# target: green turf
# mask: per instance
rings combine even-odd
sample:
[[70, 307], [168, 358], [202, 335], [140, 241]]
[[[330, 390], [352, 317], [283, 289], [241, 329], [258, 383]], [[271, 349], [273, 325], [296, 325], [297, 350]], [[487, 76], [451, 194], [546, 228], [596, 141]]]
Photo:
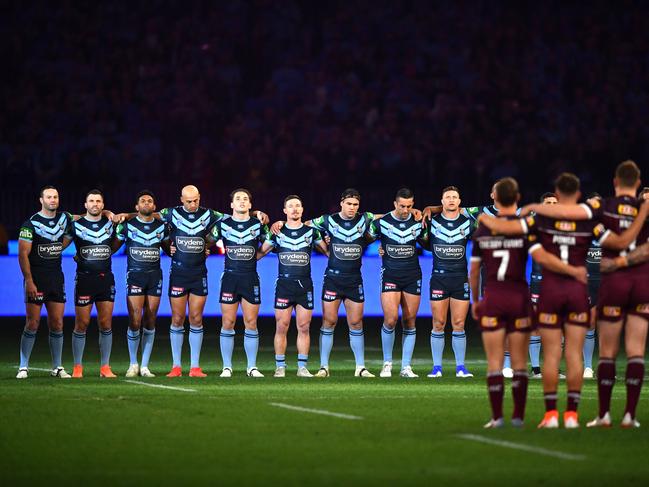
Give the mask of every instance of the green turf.
[[[256, 380], [244, 377], [243, 347], [237, 342], [234, 379], [218, 379], [216, 338], [205, 340], [202, 359], [208, 379], [165, 379], [169, 363], [168, 339], [159, 334], [151, 368], [159, 377], [139, 381], [192, 389], [196, 392], [157, 389], [125, 382], [123, 376], [128, 364], [125, 341], [116, 336], [112, 368], [122, 376], [117, 380], [98, 379], [96, 340], [87, 341], [85, 379], [64, 381], [50, 378], [47, 372], [32, 370], [28, 381], [14, 380], [17, 343], [4, 340], [0, 376], [0, 445], [3, 485], [199, 485], [468, 485], [565, 485], [588, 481], [595, 486], [613, 479], [626, 482], [649, 480], [649, 465], [645, 460], [649, 445], [649, 429], [625, 430], [615, 427], [609, 430], [538, 431], [535, 427], [543, 412], [540, 381], [530, 381], [527, 425], [521, 431], [509, 427], [496, 431], [485, 431], [480, 427], [489, 417], [482, 352], [476, 346], [470, 350], [468, 364], [477, 378], [462, 380], [449, 376], [436, 380], [424, 378], [430, 367], [427, 342], [420, 339], [414, 368], [420, 379], [354, 379], [351, 351], [337, 338], [331, 379], [296, 379], [293, 348], [289, 349], [289, 377], [283, 380], [270, 377], [275, 367], [269, 347], [261, 349], [259, 366], [268, 377]], [[462, 433], [584, 456], [582, 460], [559, 459], [466, 440]], [[583, 423], [596, 414], [596, 383], [587, 381], [580, 410]], [[356, 421], [283, 409], [270, 404], [279, 403], [363, 417]], [[36, 345], [32, 367], [49, 367], [46, 341], [41, 333]], [[619, 421], [624, 401], [624, 386], [618, 382], [613, 403], [615, 422]], [[376, 346], [367, 352], [368, 367], [378, 374], [381, 356]], [[649, 405], [644, 391], [637, 418], [649, 427]], [[445, 373], [452, 371], [452, 352], [447, 345]], [[560, 407], [565, 405], [565, 384], [560, 385]], [[506, 397], [506, 415], [512, 411], [509, 390]]]

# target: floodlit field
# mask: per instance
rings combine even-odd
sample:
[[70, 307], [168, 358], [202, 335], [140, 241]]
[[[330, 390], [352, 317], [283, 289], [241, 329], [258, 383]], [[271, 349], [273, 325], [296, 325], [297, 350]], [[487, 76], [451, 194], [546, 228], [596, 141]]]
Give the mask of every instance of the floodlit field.
[[[266, 379], [245, 378], [244, 351], [238, 334], [234, 379], [219, 379], [220, 363], [216, 334], [212, 328], [204, 343], [202, 360], [208, 379], [165, 379], [170, 363], [168, 336], [163, 325], [158, 333], [151, 368], [158, 378], [127, 380], [122, 377], [128, 365], [123, 327], [115, 331], [113, 370], [121, 376], [116, 380], [99, 379], [96, 335], [89, 333], [84, 380], [50, 379], [46, 333], [42, 329], [37, 340], [29, 380], [15, 380], [20, 328], [13, 319], [2, 331], [0, 387], [0, 445], [3, 485], [199, 485], [426, 485], [550, 485], [641, 481], [649, 479], [649, 465], [645, 460], [649, 445], [649, 403], [645, 389], [638, 409], [642, 429], [576, 430], [536, 431], [543, 409], [540, 381], [531, 381], [526, 428], [485, 431], [481, 426], [489, 417], [485, 380], [485, 366], [477, 335], [471, 335], [468, 366], [477, 376], [473, 379], [455, 379], [449, 338], [446, 349], [445, 378], [426, 379], [430, 366], [428, 336], [422, 323], [413, 367], [420, 379], [354, 379], [354, 364], [344, 333], [337, 334], [330, 379], [299, 379], [295, 377], [295, 349], [289, 347], [289, 377], [275, 380], [270, 328], [264, 333], [259, 365]], [[378, 344], [378, 325], [368, 324], [367, 368], [377, 373], [382, 362]], [[580, 409], [582, 425], [596, 415], [596, 382], [587, 380]], [[612, 407], [616, 424], [621, 418], [625, 389], [619, 379]], [[70, 331], [66, 324], [65, 365], [71, 372]], [[317, 338], [309, 365], [317, 370]], [[560, 410], [565, 406], [565, 385], [560, 386]], [[512, 411], [509, 391], [506, 397], [506, 415]], [[617, 376], [624, 372], [620, 363]]]

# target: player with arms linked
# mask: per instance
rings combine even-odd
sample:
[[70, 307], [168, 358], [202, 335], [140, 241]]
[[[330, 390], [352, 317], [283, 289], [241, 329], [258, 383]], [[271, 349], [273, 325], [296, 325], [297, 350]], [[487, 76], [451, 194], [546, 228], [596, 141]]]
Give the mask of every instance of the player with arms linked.
[[512, 178], [504, 178], [496, 183], [494, 190], [498, 217], [494, 218], [499, 222], [508, 222], [518, 226], [518, 232], [507, 235], [489, 229], [481, 224], [473, 235], [473, 244], [470, 275], [471, 289], [475, 296], [479, 295], [481, 264], [486, 272], [484, 298], [473, 303], [472, 315], [478, 322], [482, 331], [483, 342], [487, 356], [487, 383], [492, 412], [492, 417], [484, 428], [498, 428], [504, 426], [503, 413], [504, 378], [502, 371], [505, 343], [509, 344], [513, 369], [512, 394], [514, 401], [512, 424], [518, 427], [523, 425], [525, 410], [528, 380], [527, 367], [527, 353], [530, 333], [533, 329], [528, 287], [525, 274], [528, 252], [534, 260], [547, 269], [586, 282], [586, 269], [571, 266], [536, 245], [536, 236], [523, 233], [516, 216], [517, 203], [520, 197], [517, 182]]
[[[165, 223], [153, 217], [156, 208], [154, 194], [148, 190], [142, 190], [136, 197], [136, 217], [118, 225], [112, 251], [116, 252], [124, 243], [126, 247], [127, 261], [127, 304], [129, 315], [129, 324], [127, 336], [130, 364], [125, 377], [154, 377], [153, 373], [148, 369], [155, 336], [155, 325], [162, 292], [162, 272], [160, 266], [160, 246], [169, 251], [169, 232]], [[140, 342], [142, 340], [142, 361], [140, 366], [137, 359]], [[142, 339], [139, 335], [143, 324]]]
[[276, 328], [274, 342], [276, 366], [275, 377], [285, 377], [286, 369], [286, 360], [287, 334], [290, 324], [293, 309], [295, 309], [297, 330], [298, 367], [297, 377], [314, 377], [308, 370], [307, 365], [310, 343], [309, 331], [314, 305], [313, 284], [311, 276], [311, 253], [314, 248], [327, 255], [327, 248], [318, 230], [302, 223], [303, 206], [300, 197], [296, 195], [290, 195], [285, 198], [283, 210], [288, 219], [277, 235], [269, 233], [258, 254], [259, 259], [274, 249], [278, 257], [278, 275], [275, 288], [275, 306]]

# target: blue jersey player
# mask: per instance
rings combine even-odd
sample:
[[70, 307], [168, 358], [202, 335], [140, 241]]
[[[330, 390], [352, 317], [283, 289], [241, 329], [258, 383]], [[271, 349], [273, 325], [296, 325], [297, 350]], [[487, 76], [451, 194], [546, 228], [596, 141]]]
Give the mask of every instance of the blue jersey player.
[[[118, 225], [112, 251], [116, 251], [124, 244], [126, 248], [127, 260], [127, 304], [129, 315], [129, 324], [127, 336], [130, 364], [125, 377], [155, 377], [148, 368], [155, 335], [155, 325], [162, 292], [162, 272], [160, 266], [160, 249], [163, 245], [168, 251], [169, 235], [167, 225], [162, 221], [154, 218], [155, 202], [153, 193], [145, 189], [136, 196], [136, 206], [137, 216]], [[137, 357], [140, 341], [142, 341], [142, 360], [140, 368]], [[139, 336], [143, 324], [142, 338]]]
[[418, 257], [416, 243], [426, 234], [421, 221], [417, 221], [411, 213], [414, 205], [414, 194], [409, 188], [402, 188], [397, 192], [394, 203], [394, 210], [373, 222], [371, 233], [381, 241], [382, 268], [381, 273], [381, 302], [384, 314], [384, 320], [381, 333], [384, 364], [379, 377], [392, 377], [392, 356], [395, 337], [395, 329], [399, 316], [399, 307], [401, 307], [403, 332], [402, 359], [400, 377], [413, 378], [419, 377], [412, 371], [411, 363], [416, 337], [416, 315], [420, 304], [422, 275]]
[[312, 250], [316, 248], [326, 255], [327, 249], [319, 231], [302, 223], [303, 207], [301, 199], [298, 195], [290, 195], [285, 198], [283, 210], [288, 220], [276, 235], [270, 232], [257, 257], [261, 257], [273, 250], [278, 254], [278, 275], [275, 288], [275, 306], [276, 329], [274, 341], [276, 368], [274, 377], [285, 377], [286, 365], [287, 334], [290, 324], [293, 309], [295, 309], [297, 330], [297, 351], [298, 377], [313, 377], [307, 367], [308, 356], [310, 347], [310, 326], [314, 304], [314, 292], [310, 265]]
[[468, 279], [466, 252], [467, 242], [474, 230], [476, 221], [472, 214], [460, 210], [461, 199], [458, 188], [450, 186], [442, 190], [442, 213], [433, 216], [428, 223], [427, 230], [428, 245], [434, 256], [433, 268], [430, 283], [430, 297], [433, 320], [433, 328], [431, 334], [431, 347], [434, 367], [428, 377], [442, 377], [442, 358], [445, 340], [444, 330], [450, 308], [452, 329], [452, 345], [456, 360], [456, 377], [464, 378], [473, 376], [464, 365], [466, 346], [465, 321], [468, 312], [470, 295]]
[[41, 209], [22, 224], [19, 234], [19, 263], [24, 279], [26, 320], [20, 343], [20, 364], [17, 379], [24, 379], [28, 377], [29, 361], [40, 322], [42, 306], [46, 307], [49, 332], [49, 343], [52, 359], [52, 377], [71, 378], [62, 366], [63, 328], [63, 320], [65, 301], [64, 277], [61, 265], [61, 255], [64, 248], [68, 246], [72, 239], [71, 231], [72, 217], [69, 213], [59, 211], [59, 193], [53, 186], [47, 186], [40, 191]]
[[256, 364], [259, 341], [259, 334], [257, 328], [257, 320], [261, 301], [259, 277], [257, 273], [257, 253], [260, 243], [267, 233], [267, 228], [258, 218], [251, 216], [252, 198], [248, 190], [241, 188], [234, 190], [231, 194], [232, 215], [225, 216], [214, 225], [209, 237], [211, 241], [222, 240], [225, 250], [225, 258], [224, 271], [221, 278], [220, 300], [222, 315], [222, 327], [220, 333], [220, 342], [223, 365], [221, 377], [232, 377], [232, 359], [237, 311], [241, 305], [244, 324], [244, 347], [247, 358], [247, 376], [252, 377], [263, 377]]

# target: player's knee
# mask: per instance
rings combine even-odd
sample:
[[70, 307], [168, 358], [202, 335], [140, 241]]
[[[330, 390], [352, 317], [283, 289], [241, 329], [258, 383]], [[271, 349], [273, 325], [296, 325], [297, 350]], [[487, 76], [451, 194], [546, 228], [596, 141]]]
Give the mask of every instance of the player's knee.
[[465, 328], [465, 324], [464, 320], [460, 321], [456, 321], [452, 323], [452, 325], [453, 331], [458, 332], [463, 332]]
[[352, 330], [360, 330], [363, 328], [363, 324], [362, 321], [358, 321], [360, 322], [355, 322], [349, 323], [349, 328]]
[[257, 320], [255, 319], [244, 319], [244, 323], [245, 329], [250, 330], [257, 330]]
[[442, 323], [444, 322], [434, 320], [433, 323], [433, 331], [438, 332], [443, 332], [445, 327], [445, 323]]
[[63, 320], [59, 317], [48, 317], [48, 327], [50, 331], [59, 332], [63, 330]]
[[278, 321], [276, 324], [276, 334], [282, 335], [286, 335], [288, 332], [289, 327], [289, 323], [285, 322]]
[[398, 316], [391, 316], [389, 315], [384, 317], [384, 326], [389, 329], [391, 330], [395, 328], [398, 320]]
[[199, 312], [190, 312], [189, 318], [190, 320], [190, 324], [197, 325], [201, 325], [202, 323], [203, 318], [203, 314]]
[[310, 321], [307, 321], [303, 322], [298, 322], [297, 325], [298, 333], [303, 334], [308, 334], [310, 329]]
[[32, 332], [38, 330], [40, 319], [30, 317], [26, 319], [25, 326], [26, 329]]

